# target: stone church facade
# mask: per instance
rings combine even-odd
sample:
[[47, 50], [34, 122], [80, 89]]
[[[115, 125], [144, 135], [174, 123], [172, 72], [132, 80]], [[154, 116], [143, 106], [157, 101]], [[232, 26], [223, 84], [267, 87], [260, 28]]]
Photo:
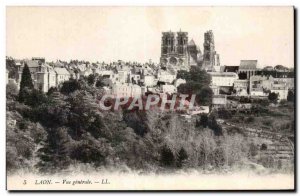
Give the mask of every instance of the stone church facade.
[[202, 54], [200, 49], [193, 40], [188, 41], [188, 33], [180, 31], [178, 32], [173, 32], [171, 31], [162, 33], [161, 50], [161, 55], [160, 62], [162, 66], [167, 67], [171, 67], [177, 70], [188, 70], [192, 66], [199, 66], [208, 71], [220, 71], [220, 61], [219, 54], [215, 51], [214, 36], [211, 30], [204, 33], [204, 53]]
[[162, 34], [161, 51], [161, 56], [160, 61], [161, 65], [166, 67], [170, 66], [178, 70], [186, 70], [190, 68], [190, 66], [195, 66], [199, 64], [199, 59], [201, 59], [201, 53], [200, 49], [196, 45], [194, 41], [192, 39], [189, 43], [188, 40], [188, 33], [179, 31], [180, 32], [174, 32], [171, 31], [167, 32], [163, 32]]

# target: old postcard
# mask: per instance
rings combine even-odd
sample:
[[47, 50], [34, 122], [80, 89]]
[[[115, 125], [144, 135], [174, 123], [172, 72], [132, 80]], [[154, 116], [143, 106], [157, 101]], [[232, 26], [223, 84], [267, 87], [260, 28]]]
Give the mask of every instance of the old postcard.
[[83, 7], [37, 7], [7, 6], [6, 11], [6, 165], [8, 190], [103, 190], [107, 191], [198, 190], [295, 190], [294, 139], [295, 128], [294, 7]]

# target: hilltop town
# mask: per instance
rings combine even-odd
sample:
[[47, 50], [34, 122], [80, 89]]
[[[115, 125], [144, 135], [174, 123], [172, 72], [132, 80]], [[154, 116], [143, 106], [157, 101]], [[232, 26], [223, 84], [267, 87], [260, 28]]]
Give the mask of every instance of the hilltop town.
[[293, 68], [288, 68], [281, 65], [272, 65], [261, 68], [258, 68], [258, 60], [240, 60], [240, 65], [220, 65], [220, 55], [215, 51], [214, 37], [213, 32], [209, 31], [204, 34], [205, 41], [203, 45], [204, 49], [203, 54], [198, 46], [192, 39], [188, 42], [188, 32], [179, 32], [163, 32], [161, 44], [161, 55], [159, 64], [155, 64], [150, 61], [145, 63], [117, 61], [108, 63], [102, 62], [89, 62], [74, 60], [67, 62], [58, 60], [55, 62], [46, 62], [46, 58], [36, 58], [19, 60], [7, 57], [8, 65], [6, 75], [6, 82], [10, 84], [15, 84], [20, 88], [21, 75], [25, 64], [29, 67], [35, 88], [47, 93], [52, 88], [56, 88], [62, 85], [62, 83], [71, 79], [78, 80], [84, 77], [88, 77], [92, 75], [99, 77], [107, 84], [105, 89], [112, 93], [124, 96], [139, 96], [149, 92], [173, 94], [177, 92], [177, 87], [185, 83], [187, 79], [178, 77], [177, 73], [183, 71], [187, 71], [194, 67], [200, 68], [206, 71], [211, 77], [210, 87], [213, 91], [215, 98], [215, 105], [221, 104], [220, 98], [223, 97], [223, 104], [227, 104], [225, 95], [258, 97], [262, 98], [267, 97], [270, 93], [274, 93], [278, 95], [278, 100], [287, 100], [288, 92], [294, 90], [294, 72]]
[[[294, 153], [294, 75], [294, 69], [281, 65], [260, 66], [257, 59], [240, 59], [240, 65], [222, 65], [222, 56], [218, 52], [214, 40], [214, 35], [211, 30], [204, 33], [203, 51], [187, 33], [180, 30], [176, 32], [163, 32], [161, 40], [161, 55], [157, 64], [150, 61], [145, 63], [117, 61], [113, 62], [92, 62], [76, 60], [49, 62], [44, 57], [34, 57], [30, 59], [15, 59], [11, 57], [6, 57], [7, 111], [8, 130], [24, 130], [32, 146], [27, 146], [30, 156], [35, 149], [40, 159], [30, 160], [41, 170], [52, 168], [66, 169], [70, 164], [81, 163], [89, 163], [96, 167], [103, 165], [122, 163], [132, 169], [151, 168], [151, 164], [169, 167], [200, 167], [206, 170], [210, 168], [230, 167], [236, 164], [246, 165], [245, 158], [253, 164], [260, 164], [268, 168], [283, 168], [284, 163], [291, 169]], [[178, 114], [167, 112], [163, 114], [154, 110], [143, 113], [138, 110], [136, 114], [127, 111], [115, 112], [102, 112], [97, 109], [97, 99], [105, 94], [113, 94], [119, 97], [144, 97], [150, 94], [181, 94], [196, 94], [196, 107], [192, 110], [188, 109]], [[29, 69], [32, 85], [27, 92], [22, 83], [25, 68]], [[9, 149], [20, 135], [11, 132], [8, 142]], [[18, 155], [26, 163], [26, 153], [20, 151]], [[55, 164], [45, 158], [44, 154], [58, 160]], [[122, 152], [134, 159], [139, 163], [135, 163], [123, 156]], [[21, 167], [12, 161], [8, 164], [12, 168]], [[49, 152], [52, 147], [58, 149], [59, 153]], [[152, 148], [155, 153], [150, 156], [148, 150]], [[66, 150], [66, 145], [71, 146], [72, 150]], [[53, 138], [59, 141], [52, 143]], [[204, 143], [207, 138], [210, 144]], [[68, 160], [62, 160], [65, 155]], [[185, 143], [183, 137], [189, 141]]]

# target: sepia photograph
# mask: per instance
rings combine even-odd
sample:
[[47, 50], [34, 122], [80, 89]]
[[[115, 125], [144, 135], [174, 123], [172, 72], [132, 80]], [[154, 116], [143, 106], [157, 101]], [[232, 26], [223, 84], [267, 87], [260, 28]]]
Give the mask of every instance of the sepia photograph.
[[296, 91], [295, 52], [295, 8], [291, 6], [209, 6], [157, 6], [153, 7], [115, 6], [6, 6], [6, 52], [6, 189], [10, 191], [88, 190], [99, 191], [230, 191], [295, 190], [295, 133], [296, 129], [295, 114]]

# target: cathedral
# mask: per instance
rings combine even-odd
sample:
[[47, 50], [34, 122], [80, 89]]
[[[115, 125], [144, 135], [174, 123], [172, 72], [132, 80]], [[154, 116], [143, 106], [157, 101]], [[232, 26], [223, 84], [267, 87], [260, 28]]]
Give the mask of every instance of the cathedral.
[[188, 70], [192, 66], [199, 66], [208, 71], [214, 71], [216, 67], [220, 65], [219, 60], [219, 55], [216, 53], [214, 45], [214, 40], [213, 36], [212, 31], [209, 31], [204, 34], [205, 41], [204, 42], [204, 56], [199, 47], [195, 43], [193, 39], [188, 42], [188, 33], [180, 31], [178, 32], [173, 32], [171, 31], [162, 33], [161, 50], [161, 55], [160, 62], [163, 67], [170, 67], [177, 70]]

